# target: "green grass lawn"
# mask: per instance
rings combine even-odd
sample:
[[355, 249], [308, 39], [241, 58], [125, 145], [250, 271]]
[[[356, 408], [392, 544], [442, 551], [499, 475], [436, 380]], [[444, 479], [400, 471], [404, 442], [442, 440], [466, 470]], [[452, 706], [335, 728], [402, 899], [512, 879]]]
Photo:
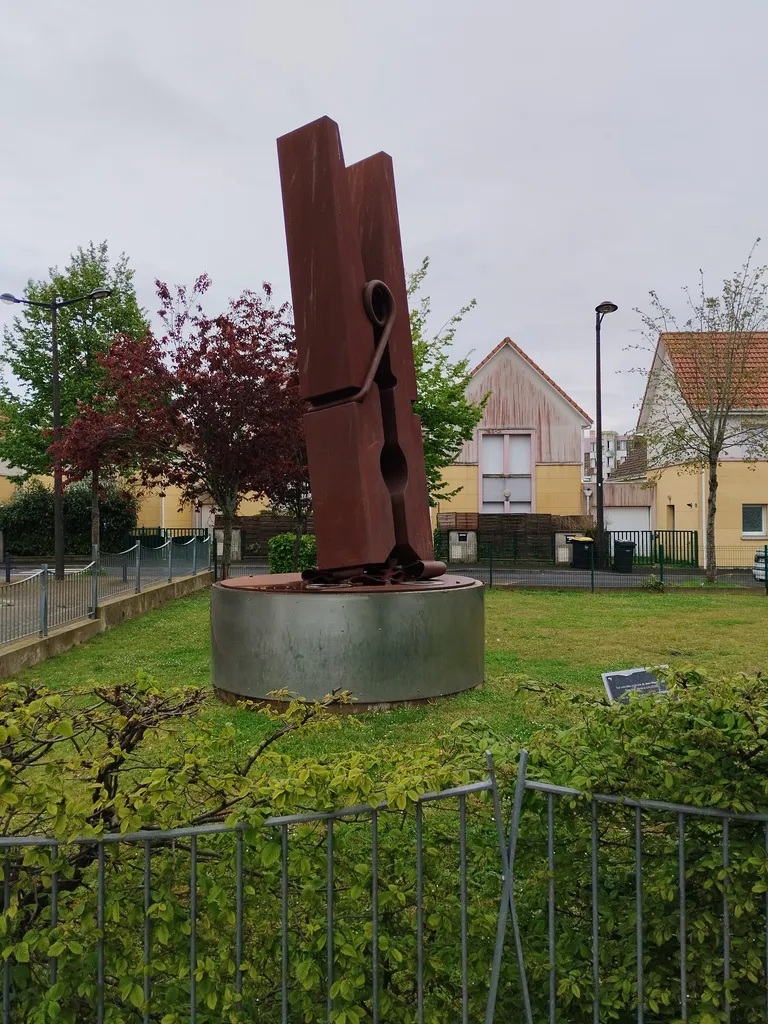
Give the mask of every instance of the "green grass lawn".
[[[600, 675], [605, 670], [657, 664], [693, 664], [715, 673], [768, 671], [768, 601], [752, 595], [717, 594], [685, 594], [537, 592], [495, 590], [486, 592], [486, 687], [426, 706], [364, 715], [345, 721], [342, 728], [328, 728], [308, 739], [294, 738], [288, 744], [296, 753], [327, 752], [348, 747], [417, 742], [446, 729], [456, 718], [483, 717], [511, 738], [525, 738], [537, 724], [536, 700], [515, 695], [515, 677], [523, 674], [541, 682], [553, 681], [584, 687], [602, 687]], [[55, 689], [88, 683], [110, 684], [131, 679], [140, 668], [168, 686], [209, 684], [209, 595], [204, 592], [167, 604], [17, 676], [24, 681], [37, 680]], [[264, 715], [223, 705], [211, 697], [203, 713], [213, 722], [233, 721], [243, 749], [264, 735], [270, 725]]]

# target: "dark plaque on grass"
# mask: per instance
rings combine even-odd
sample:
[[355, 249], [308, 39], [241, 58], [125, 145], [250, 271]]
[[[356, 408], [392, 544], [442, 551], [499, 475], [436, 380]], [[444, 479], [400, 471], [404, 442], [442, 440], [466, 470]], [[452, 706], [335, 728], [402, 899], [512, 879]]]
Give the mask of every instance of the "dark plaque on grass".
[[653, 672], [645, 668], [634, 668], [632, 669], [603, 673], [602, 677], [609, 700], [613, 702], [628, 703], [630, 693], [637, 693], [642, 696], [668, 692], [665, 680], [659, 680]]

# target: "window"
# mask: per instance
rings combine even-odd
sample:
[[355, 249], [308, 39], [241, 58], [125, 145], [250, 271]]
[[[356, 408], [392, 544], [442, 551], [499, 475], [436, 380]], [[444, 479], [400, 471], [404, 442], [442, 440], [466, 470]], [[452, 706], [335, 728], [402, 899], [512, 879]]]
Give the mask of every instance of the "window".
[[743, 504], [742, 507], [742, 534], [761, 536], [765, 535], [766, 529], [766, 505]]
[[532, 498], [531, 457], [531, 435], [503, 433], [481, 435], [482, 506], [480, 511], [487, 513], [531, 512]]

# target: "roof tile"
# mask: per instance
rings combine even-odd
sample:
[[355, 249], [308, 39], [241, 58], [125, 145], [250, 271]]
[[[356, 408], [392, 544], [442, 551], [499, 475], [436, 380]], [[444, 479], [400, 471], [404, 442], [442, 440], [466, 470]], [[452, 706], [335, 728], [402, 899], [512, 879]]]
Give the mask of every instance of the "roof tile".
[[[735, 336], [731, 335], [702, 332], [663, 332], [660, 337], [670, 357], [683, 396], [689, 404], [695, 405], [706, 390], [707, 374], [705, 361], [708, 357], [707, 346], [713, 359], [718, 347], [723, 347], [732, 342]], [[735, 409], [768, 408], [768, 332], [755, 332], [742, 337], [745, 350], [744, 373]]]

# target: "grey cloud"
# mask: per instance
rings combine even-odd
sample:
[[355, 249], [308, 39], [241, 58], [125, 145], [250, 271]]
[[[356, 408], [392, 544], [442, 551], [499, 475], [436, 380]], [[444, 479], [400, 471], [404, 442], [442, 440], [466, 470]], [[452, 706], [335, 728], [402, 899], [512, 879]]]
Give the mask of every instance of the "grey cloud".
[[438, 323], [472, 295], [479, 303], [457, 339], [457, 349], [481, 355], [509, 334], [586, 409], [594, 409], [593, 306], [611, 297], [621, 309], [606, 321], [604, 383], [607, 426], [630, 427], [643, 382], [625, 373], [638, 359], [623, 349], [637, 340], [634, 309], [654, 286], [672, 303], [702, 265], [713, 285], [736, 266], [765, 225], [764, 141], [760, 126], [768, 75], [764, 58], [768, 11], [763, 0], [726, 5], [720, 0], [560, 0], [392, 1], [384, 7], [347, 0], [286, 0], [279, 4], [238, 0], [135, 0], [129, 5], [40, 1], [6, 8], [0, 46], [0, 94], [3, 98], [5, 155], [0, 168], [0, 290], [15, 290], [90, 238], [108, 238], [116, 253], [125, 248], [135, 264], [142, 302], [154, 310], [153, 278], [184, 282], [206, 269], [214, 279], [213, 303], [268, 278], [283, 298], [289, 294], [275, 149], [276, 136], [326, 112], [339, 121], [349, 161], [385, 148], [395, 159], [406, 261], [412, 267], [431, 254], [430, 290]]

